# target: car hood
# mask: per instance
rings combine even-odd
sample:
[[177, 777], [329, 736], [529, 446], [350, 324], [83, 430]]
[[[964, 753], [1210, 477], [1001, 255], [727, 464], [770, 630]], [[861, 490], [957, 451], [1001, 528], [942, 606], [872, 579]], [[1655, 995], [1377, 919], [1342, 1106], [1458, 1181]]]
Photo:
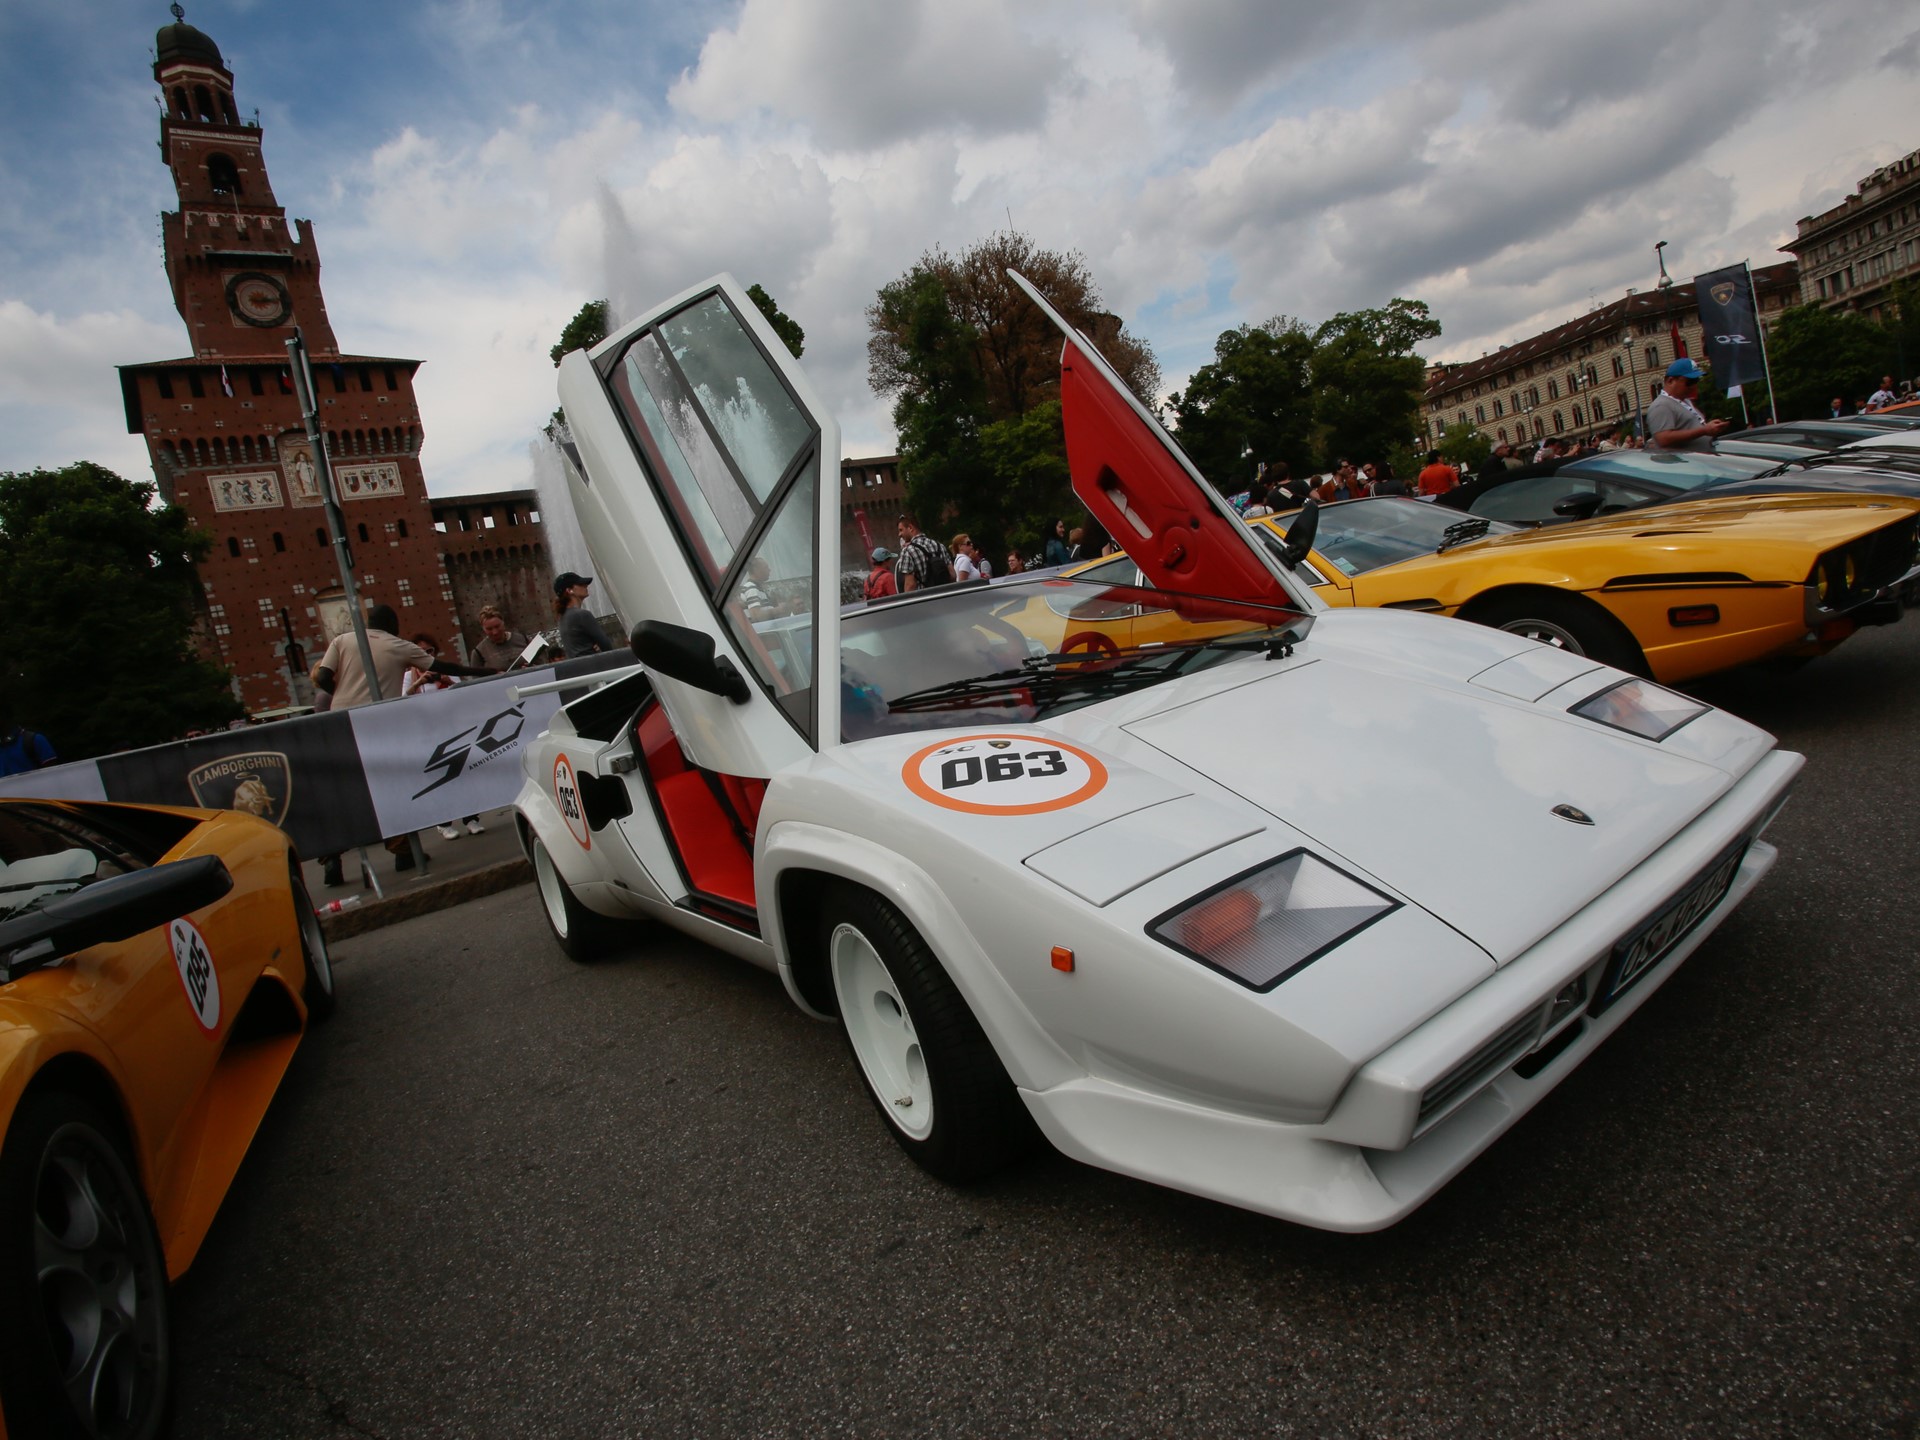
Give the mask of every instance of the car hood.
[[[1125, 721], [1125, 733], [1281, 820], [1348, 864], [1379, 879], [1483, 947], [1500, 964], [1519, 954], [1631, 870], [1733, 785], [1730, 763], [1744, 769], [1765, 747], [1765, 737], [1729, 717], [1716, 717], [1754, 739], [1701, 759], [1567, 714], [1564, 706], [1622, 676], [1567, 656], [1550, 706], [1442, 673], [1440, 666], [1409, 672], [1405, 660], [1314, 643], [1291, 663], [1257, 680]], [[1593, 818], [1591, 826], [1568, 821], [1553, 811], [1569, 804]], [[1325, 615], [1317, 626], [1339, 631], [1338, 619]]]
[[1487, 538], [1449, 549], [1447, 555], [1504, 551], [1604, 538], [1630, 543], [1689, 536], [1798, 541], [1814, 551], [1844, 543], [1919, 509], [1913, 501], [1880, 495], [1794, 493], [1703, 497], [1632, 510], [1622, 514]]

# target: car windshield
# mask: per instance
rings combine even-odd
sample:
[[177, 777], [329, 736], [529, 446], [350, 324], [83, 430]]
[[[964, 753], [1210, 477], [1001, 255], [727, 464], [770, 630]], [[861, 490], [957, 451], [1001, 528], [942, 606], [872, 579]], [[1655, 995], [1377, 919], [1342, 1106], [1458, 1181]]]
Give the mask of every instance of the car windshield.
[[1046, 578], [1035, 581], [953, 587], [926, 596], [847, 612], [842, 619], [842, 733], [845, 740], [974, 723], [1030, 723], [1247, 655], [1278, 652], [1306, 633], [1310, 620], [1295, 610], [1075, 579]]
[[[1383, 497], [1335, 503], [1321, 507], [1313, 549], [1348, 576], [1433, 553], [1464, 538], [1478, 538], [1478, 533], [1505, 534], [1520, 528], [1497, 521], [1468, 520], [1455, 510], [1404, 498]], [[1272, 523], [1282, 532], [1300, 516], [1295, 513]], [[1467, 537], [1457, 527], [1471, 525], [1476, 535]]]
[[1615, 450], [1569, 462], [1556, 473], [1561, 476], [1599, 476], [1651, 482], [1664, 489], [1687, 491], [1704, 486], [1750, 478], [1775, 466], [1775, 459], [1700, 452], [1659, 452]]
[[98, 830], [58, 807], [29, 802], [0, 805], [0, 921], [27, 913], [98, 879], [140, 867], [141, 862], [107, 841]]

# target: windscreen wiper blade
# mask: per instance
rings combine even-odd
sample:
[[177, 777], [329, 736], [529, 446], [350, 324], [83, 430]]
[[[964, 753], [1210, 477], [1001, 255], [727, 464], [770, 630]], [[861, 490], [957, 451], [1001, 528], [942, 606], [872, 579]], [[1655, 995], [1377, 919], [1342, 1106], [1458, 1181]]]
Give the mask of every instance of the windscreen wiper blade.
[[931, 686], [888, 701], [889, 711], [935, 710], [958, 700], [976, 700], [997, 695], [1024, 693], [1041, 702], [1083, 696], [1094, 698], [1130, 689], [1161, 674], [1179, 674], [1195, 657], [1205, 653], [1250, 652], [1265, 654], [1269, 659], [1291, 654], [1298, 635], [1291, 626], [1273, 631], [1131, 647], [1110, 652], [1068, 651], [1032, 657], [1020, 668]]
[[1435, 554], [1442, 553], [1450, 547], [1484, 536], [1491, 528], [1491, 519], [1484, 517], [1472, 517], [1447, 526]]

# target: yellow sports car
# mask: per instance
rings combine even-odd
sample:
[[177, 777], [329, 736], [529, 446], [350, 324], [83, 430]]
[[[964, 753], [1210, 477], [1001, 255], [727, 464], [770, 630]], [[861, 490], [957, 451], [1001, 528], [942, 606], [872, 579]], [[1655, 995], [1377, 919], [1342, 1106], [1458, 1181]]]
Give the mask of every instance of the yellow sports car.
[[333, 1009], [333, 974], [315, 913], [284, 831], [246, 814], [42, 800], [0, 800], [0, 1277], [0, 1435], [152, 1436], [160, 1432], [168, 1403], [170, 1348], [167, 1287], [192, 1261], [308, 1024]]
[[[1492, 625], [1670, 683], [1768, 658], [1818, 655], [1836, 646], [1860, 626], [1897, 620], [1920, 575], [1919, 500], [1877, 495], [1791, 495], [1708, 498], [1543, 529], [1519, 530], [1406, 498], [1377, 498], [1320, 506], [1315, 536], [1301, 570], [1330, 605], [1422, 609]], [[1075, 573], [1133, 584], [1138, 569], [1123, 555]], [[1298, 513], [1250, 522], [1277, 553]]]

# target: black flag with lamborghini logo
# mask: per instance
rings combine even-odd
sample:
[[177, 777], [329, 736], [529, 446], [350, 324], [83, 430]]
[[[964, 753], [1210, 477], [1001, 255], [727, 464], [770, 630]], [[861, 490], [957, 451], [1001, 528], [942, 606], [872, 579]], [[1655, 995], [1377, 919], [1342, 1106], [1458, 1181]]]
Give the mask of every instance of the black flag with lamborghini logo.
[[1694, 277], [1705, 350], [1717, 382], [1725, 390], [1758, 382], [1766, 377], [1757, 312], [1750, 270], [1744, 263]]

